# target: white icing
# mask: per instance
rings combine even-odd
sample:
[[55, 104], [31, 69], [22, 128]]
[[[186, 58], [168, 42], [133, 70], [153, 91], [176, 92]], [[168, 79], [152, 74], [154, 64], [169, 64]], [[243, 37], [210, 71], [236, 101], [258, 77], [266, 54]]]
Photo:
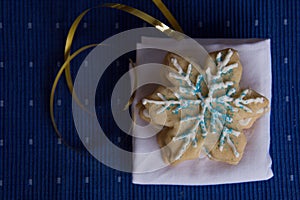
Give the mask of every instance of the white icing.
[[232, 129], [232, 133], [231, 134], [237, 137], [239, 136], [241, 132], [233, 130]]
[[[169, 107], [173, 105], [185, 105], [192, 104], [197, 105], [201, 104], [202, 101], [200, 100], [192, 100], [194, 101], [184, 99], [176, 100], [167, 100], [159, 93], [156, 94], [161, 98], [162, 101], [153, 100], [143, 99], [142, 101], [143, 105], [147, 105], [145, 104], [150, 103], [158, 105], [164, 105], [162, 108], [157, 111], [157, 114], [159, 114], [166, 110]], [[178, 99], [178, 95], [176, 95], [177, 97]]]
[[206, 147], [203, 146], [202, 149], [206, 154], [210, 159], [212, 157], [210, 153], [209, 152]]
[[251, 112], [253, 112], [249, 107], [245, 106], [245, 105], [253, 103], [257, 104], [258, 103], [263, 103], [264, 101], [265, 100], [261, 97], [255, 98], [244, 100], [243, 98], [248, 94], [249, 90], [247, 89], [243, 91], [242, 92], [239, 98], [235, 99], [233, 103], [235, 104], [235, 106], [240, 108], [246, 111], [247, 112], [253, 113]]
[[171, 63], [174, 65], [180, 75], [183, 71], [182, 68], [178, 63], [176, 58], [171, 58]]
[[226, 139], [227, 137], [227, 142], [232, 149], [235, 156], [235, 157], [239, 157], [239, 154], [235, 146], [231, 140], [228, 134], [227, 136]]
[[233, 130], [231, 130], [226, 127], [225, 127], [222, 132], [220, 139], [220, 143], [219, 150], [222, 151], [223, 151], [224, 146], [225, 142], [226, 141], [231, 148], [235, 156], [235, 157], [239, 157], [239, 153], [238, 153], [236, 148], [231, 139], [230, 138], [230, 134], [231, 134], [237, 137], [240, 135], [240, 132]]
[[243, 126], [246, 126], [251, 122], [252, 118], [245, 118], [247, 119], [239, 120], [239, 124]]
[[[197, 133], [201, 133], [204, 138], [209, 131], [215, 135], [219, 129], [218, 135], [220, 133], [219, 144], [219, 148], [222, 152], [225, 141], [231, 147], [236, 157], [240, 156], [229, 136], [232, 135], [238, 137], [240, 132], [227, 127], [227, 124], [233, 121], [232, 117], [227, 114], [227, 111], [237, 112], [239, 108], [244, 110], [247, 112], [253, 112], [249, 107], [245, 106], [252, 103], [261, 103], [265, 100], [262, 98], [250, 98], [246, 100], [243, 98], [248, 94], [249, 90], [244, 90], [238, 98], [233, 97], [237, 92], [235, 88], [230, 88], [235, 84], [231, 81], [224, 82], [222, 76], [231, 72], [238, 67], [238, 63], [228, 64], [233, 54], [233, 52], [230, 48], [222, 61], [222, 53], [220, 51], [216, 57], [216, 73], [212, 75], [211, 68], [207, 68], [204, 75], [200, 74], [199, 73], [194, 84], [190, 78], [193, 66], [189, 64], [185, 73], [176, 58], [172, 58], [171, 62], [177, 71], [168, 73], [168, 76], [173, 78], [179, 80], [178, 93], [173, 93], [177, 100], [169, 100], [159, 93], [156, 95], [162, 100], [155, 100], [143, 99], [143, 104], [151, 103], [152, 104], [161, 105], [161, 108], [157, 110], [157, 114], [161, 113], [172, 106], [176, 107], [171, 111], [175, 114], [191, 105], [199, 105], [201, 109], [195, 116], [186, 116], [181, 119], [181, 123], [192, 121], [191, 126], [188, 130], [173, 137], [173, 141], [183, 141], [180, 149], [174, 159], [178, 160], [185, 152], [191, 143], [195, 147], [197, 147]], [[201, 92], [201, 84], [204, 82], [208, 89], [208, 94], [205, 98]], [[184, 99], [182, 94], [188, 94], [196, 96], [196, 99]], [[210, 113], [210, 123], [205, 122], [205, 117], [207, 113]], [[226, 92], [218, 96], [216, 96], [216, 92], [221, 90]], [[247, 121], [240, 121], [240, 123], [244, 124], [250, 123]]]

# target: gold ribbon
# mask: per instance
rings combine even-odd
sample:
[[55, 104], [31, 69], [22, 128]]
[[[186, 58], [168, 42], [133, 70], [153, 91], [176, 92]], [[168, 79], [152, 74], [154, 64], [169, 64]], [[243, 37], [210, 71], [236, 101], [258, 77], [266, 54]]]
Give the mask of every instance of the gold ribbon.
[[183, 31], [176, 19], [174, 17], [165, 5], [161, 0], [153, 0], [154, 3], [166, 18], [172, 26], [176, 31], [184, 33], [183, 32]]
[[[54, 113], [54, 100], [55, 92], [58, 82], [64, 71], [69, 65], [70, 61], [76, 57], [77, 55], [86, 50], [93, 47], [97, 46], [99, 44], [90, 44], [92, 45], [87, 45], [81, 48], [67, 58], [57, 74], [55, 78], [54, 82], [52, 86], [50, 97], [50, 114], [52, 123], [56, 133], [59, 138], [62, 139], [62, 136], [59, 131], [55, 120]], [[62, 140], [63, 143], [67, 146], [72, 147]]]
[[172, 29], [160, 21], [144, 12], [132, 7], [123, 4], [113, 3], [109, 3], [94, 7], [86, 10], [79, 15], [75, 20], [70, 28], [67, 36], [64, 54], [64, 59], [65, 59], [64, 63], [55, 77], [50, 96], [50, 114], [52, 123], [54, 128], [57, 135], [62, 141], [66, 145], [73, 148], [65, 142], [62, 137], [59, 131], [55, 120], [54, 113], [54, 101], [55, 91], [59, 80], [65, 71], [65, 74], [67, 85], [72, 96], [80, 107], [84, 108], [73, 89], [73, 82], [71, 77], [70, 68], [70, 64], [71, 60], [75, 58], [79, 54], [84, 51], [90, 48], [97, 46], [97, 44], [93, 44], [82, 47], [71, 55], [71, 47], [73, 42], [74, 36], [79, 24], [84, 16], [93, 9], [97, 8], [101, 8], [105, 7], [110, 8], [121, 10], [128, 13], [133, 15], [143, 20], [169, 36], [177, 39], [181, 39], [181, 35], [176, 32], [183, 32], [181, 28], [176, 20], [161, 0], [152, 0], [155, 4], [167, 19], [168, 21], [176, 31]]

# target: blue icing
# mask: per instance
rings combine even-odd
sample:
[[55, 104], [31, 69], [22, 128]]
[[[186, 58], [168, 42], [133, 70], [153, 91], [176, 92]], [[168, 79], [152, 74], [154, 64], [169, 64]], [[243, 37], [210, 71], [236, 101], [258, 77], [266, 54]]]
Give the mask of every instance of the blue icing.
[[218, 79], [214, 79], [213, 78], [212, 83], [218, 83], [220, 81]]
[[232, 112], [234, 111], [233, 107], [230, 105], [226, 107]]
[[[206, 106], [204, 102], [199, 103], [195, 103], [194, 100], [185, 100], [178, 105], [171, 104], [165, 108], [168, 110], [172, 109], [168, 107], [175, 106], [174, 110], [172, 111], [174, 114], [178, 114], [179, 110], [184, 109], [195, 110], [199, 109], [200, 112], [202, 110], [198, 107], [201, 105], [202, 109], [205, 109], [203, 119], [202, 121], [200, 117], [194, 118], [197, 116], [187, 116], [181, 120], [185, 120], [194, 119], [193, 123], [197, 126], [198, 130], [196, 131], [195, 127], [189, 130], [187, 130], [176, 138], [183, 139], [187, 142], [182, 150], [186, 149], [187, 144], [191, 142], [193, 146], [197, 146], [197, 137], [190, 138], [191, 134], [202, 134], [203, 137], [205, 137], [207, 133], [206, 129], [208, 130], [210, 129], [216, 133], [216, 125], [219, 125], [219, 122], [224, 127], [220, 134], [220, 141], [219, 145], [223, 145], [226, 141], [225, 140], [227, 134], [232, 134], [233, 130], [226, 127], [225, 124], [228, 123], [232, 123], [232, 115], [226, 113], [228, 110], [233, 111], [234, 107], [227, 103], [222, 101], [224, 94], [216, 94], [215, 92], [221, 89], [226, 89], [226, 95], [229, 97], [233, 96], [236, 92], [236, 90], [229, 86], [213, 89], [215, 90], [210, 90], [211, 83], [212, 84], [222, 83], [222, 77], [213, 75], [213, 78], [210, 83], [206, 83], [206, 79], [208, 74], [203, 75], [199, 74], [196, 81], [192, 83], [192, 88], [187, 88], [193, 80], [186, 81], [180, 78], [176, 78], [180, 84], [183, 88], [183, 94], [191, 94], [195, 95], [201, 93], [203, 89], [207, 89], [216, 96], [213, 102], [209, 101], [210, 105]], [[181, 70], [178, 70], [178, 75], [185, 76], [181, 78], [190, 78], [186, 77], [188, 71], [181, 73], [182, 69], [181, 65]], [[216, 64], [223, 60], [224, 55], [222, 52], [220, 57], [215, 59]], [[230, 74], [230, 78], [232, 75], [233, 69], [228, 69], [228, 71], [224, 73], [222, 72], [221, 76], [224, 74]], [[247, 92], [242, 92], [241, 95], [245, 96]], [[240, 109], [247, 106], [239, 105]], [[208, 98], [208, 94], [206, 92], [206, 96], [202, 98]], [[182, 97], [178, 97], [178, 100], [184, 99]], [[220, 73], [221, 68], [218, 68], [218, 73]], [[201, 87], [203, 81], [204, 83], [204, 87]], [[226, 70], [226, 66], [222, 67], [222, 68]], [[199, 105], [194, 107], [189, 105]]]
[[[220, 105], [216, 105], [218, 106], [214, 106], [216, 107], [214, 108], [217, 112], [222, 113], [224, 109], [225, 108], [220, 106]], [[221, 105], [225, 106], [225, 104], [220, 102]]]
[[225, 120], [227, 123], [231, 123], [232, 121], [232, 117], [230, 115], [226, 114], [226, 116]]
[[195, 137], [192, 141], [192, 143], [193, 147], [197, 147], [197, 145], [198, 139], [196, 138]]

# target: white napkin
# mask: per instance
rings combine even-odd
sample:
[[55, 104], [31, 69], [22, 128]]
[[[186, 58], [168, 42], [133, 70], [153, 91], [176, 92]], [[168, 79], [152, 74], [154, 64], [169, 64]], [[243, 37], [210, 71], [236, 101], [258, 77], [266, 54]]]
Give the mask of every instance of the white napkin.
[[[174, 166], [169, 166], [152, 172], [142, 173], [134, 173], [136, 171], [141, 171], [154, 163], [163, 163], [160, 154], [141, 160], [137, 157], [133, 157], [133, 176], [132, 182], [136, 184], [159, 184], [182, 185], [208, 185], [232, 183], [266, 180], [273, 176], [271, 166], [272, 162], [269, 154], [270, 134], [270, 111], [255, 122], [252, 128], [244, 132], [248, 137], [248, 142], [242, 159], [239, 164], [235, 166], [215, 161], [205, 158], [182, 162], [178, 165]], [[250, 88], [262, 94], [271, 100], [271, 65], [270, 40], [248, 39], [195, 39], [209, 52], [230, 48], [236, 49], [239, 53], [241, 62], [243, 66], [243, 74], [240, 84], [242, 88]], [[162, 63], [165, 54], [158, 50], [150, 49], [152, 50], [138, 51], [137, 56], [137, 64], [151, 63]], [[133, 151], [137, 153], [150, 151], [159, 148], [155, 136], [145, 139], [133, 138]], [[172, 46], [170, 39], [154, 38], [143, 38], [142, 43], [137, 45], [140, 47], [167, 45]], [[146, 90], [136, 93], [136, 99], [140, 99], [150, 92]], [[138, 77], [138, 79], [143, 79], [143, 77]]]

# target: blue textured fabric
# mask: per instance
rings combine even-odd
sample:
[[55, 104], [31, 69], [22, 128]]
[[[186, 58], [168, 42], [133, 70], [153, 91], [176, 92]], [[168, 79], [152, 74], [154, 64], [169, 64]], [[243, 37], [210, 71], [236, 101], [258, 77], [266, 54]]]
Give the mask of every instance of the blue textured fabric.
[[[186, 34], [194, 37], [217, 38], [271, 38], [272, 52], [272, 73], [273, 81], [272, 88], [271, 139], [270, 153], [273, 161], [274, 177], [268, 181], [214, 186], [141, 186], [131, 184], [131, 174], [117, 171], [103, 165], [83, 150], [78, 153], [64, 146], [57, 138], [50, 122], [49, 101], [50, 90], [55, 76], [63, 60], [63, 52], [66, 35], [73, 20], [85, 9], [104, 2], [105, 1], [57, 1], [41, 1], [1, 0], [0, 5], [0, 132], [0, 199], [224, 199], [300, 199], [300, 140], [299, 131], [300, 51], [300, 0], [240, 0], [214, 1], [208, 0], [164, 1], [182, 26]], [[74, 42], [74, 50], [85, 44], [100, 42], [109, 36], [131, 28], [144, 26], [144, 22], [123, 12], [110, 9], [100, 9], [92, 12], [83, 19]], [[131, 138], [119, 130], [111, 117], [108, 91], [112, 91], [113, 83], [127, 70], [120, 67], [111, 67], [99, 87], [97, 99], [98, 116], [104, 129], [109, 131], [111, 141], [125, 149], [131, 150]], [[65, 80], [60, 80], [55, 99], [55, 112], [59, 128], [68, 142], [78, 149], [83, 149], [77, 136], [72, 119], [71, 106], [71, 98], [67, 89]], [[143, 10], [165, 22], [163, 16], [150, 0], [139, 1], [129, 0], [121, 0], [117, 2], [125, 3]], [[73, 76], [86, 54], [82, 54], [72, 62]], [[135, 54], [119, 59], [120, 66], [127, 66], [128, 58]]]

